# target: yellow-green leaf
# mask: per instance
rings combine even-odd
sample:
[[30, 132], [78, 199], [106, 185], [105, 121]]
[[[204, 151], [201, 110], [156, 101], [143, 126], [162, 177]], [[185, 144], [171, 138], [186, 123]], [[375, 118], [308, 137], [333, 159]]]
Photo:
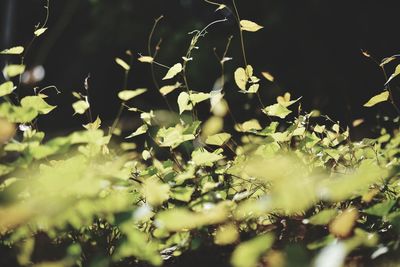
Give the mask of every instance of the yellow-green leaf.
[[259, 84], [254, 84], [252, 85], [251, 85], [247, 91], [249, 93], [257, 93], [259, 89]]
[[182, 71], [182, 67], [183, 68], [181, 63], [179, 63], [175, 64], [173, 67], [172, 66], [164, 77], [163, 80], [171, 79], [173, 78]]
[[11, 78], [17, 76], [21, 74], [25, 71], [25, 66], [23, 65], [13, 64], [5, 67], [3, 71], [6, 76]]
[[83, 100], [79, 100], [79, 101], [74, 102], [72, 106], [75, 112], [74, 114], [84, 114], [86, 111], [90, 106], [88, 102]]
[[98, 116], [95, 121], [91, 123], [84, 125], [82, 126], [88, 130], [95, 130], [99, 129], [99, 128], [101, 125], [101, 120]]
[[284, 106], [278, 103], [267, 107], [263, 109], [263, 112], [269, 116], [275, 116], [280, 118], [283, 119], [292, 112]]
[[135, 132], [125, 138], [129, 139], [127, 138], [132, 138], [146, 133], [148, 129], [148, 128], [147, 124], [144, 124], [138, 128]]
[[175, 90], [181, 86], [181, 84], [179, 83], [174, 84], [176, 85], [168, 85], [164, 86], [161, 88], [160, 89], [160, 93], [165, 96], [166, 95], [167, 95]]
[[220, 154], [216, 153], [212, 153], [207, 151], [203, 149], [199, 149], [192, 152], [192, 160], [195, 165], [200, 166], [212, 166], [214, 162], [219, 161], [219, 160], [224, 158], [224, 156]]
[[143, 63], [152, 63], [154, 61], [153, 57], [149, 56], [142, 56], [138, 58], [139, 61]]
[[387, 85], [389, 82], [400, 74], [400, 63], [395, 69], [394, 73], [390, 76], [385, 85]]
[[266, 71], [265, 71], [261, 73], [265, 79], [266, 79], [271, 82], [274, 82], [275, 79], [273, 75]]
[[138, 88], [140, 89], [132, 90], [124, 90], [118, 93], [118, 96], [121, 100], [126, 101], [127, 101], [148, 91], [144, 88]]
[[120, 66], [126, 71], [129, 71], [130, 69], [130, 68], [129, 64], [125, 62], [125, 61], [119, 58], [115, 58], [115, 62]]
[[0, 85], [0, 97], [7, 95], [12, 93], [15, 89], [13, 82], [9, 81], [7, 82], [6, 82]]
[[263, 26], [261, 26], [254, 22], [247, 20], [241, 20], [240, 22], [241, 28], [242, 30], [251, 32], [255, 32], [263, 28]]
[[231, 137], [231, 135], [227, 133], [220, 133], [208, 137], [205, 142], [206, 142], [206, 144], [212, 145], [221, 146], [227, 142]]
[[49, 103], [45, 102], [43, 98], [39, 96], [26, 96], [28, 97], [24, 97], [21, 101], [21, 106], [25, 108], [31, 108], [35, 110], [40, 114], [47, 114], [51, 112], [56, 107], [48, 104]]
[[389, 96], [389, 92], [387, 91], [385, 91], [371, 98], [368, 102], [364, 104], [364, 107], [371, 107], [377, 104], [388, 100]]
[[242, 90], [246, 90], [247, 80], [248, 82], [248, 77], [246, 73], [245, 69], [240, 67], [240, 68], [237, 69], [234, 74], [235, 81], [238, 87]]
[[43, 34], [47, 29], [48, 28], [42, 28], [38, 29], [34, 31], [34, 35], [37, 37]]
[[13, 55], [18, 55], [23, 53], [24, 51], [24, 47], [20, 46], [15, 46], [17, 47], [11, 47], [13, 48], [6, 49], [0, 52], [0, 54]]
[[158, 177], [152, 177], [150, 178], [145, 180], [143, 184], [142, 191], [142, 193], [149, 204], [153, 206], [158, 206], [162, 204], [164, 202], [169, 199], [170, 189], [169, 185], [160, 182]]
[[215, 237], [214, 242], [219, 245], [228, 245], [234, 243], [239, 237], [239, 232], [237, 228], [234, 224], [229, 224], [225, 225], [219, 226], [215, 234]]
[[236, 247], [232, 255], [231, 264], [235, 267], [256, 267], [261, 257], [272, 245], [274, 241], [274, 238], [272, 234], [265, 234], [252, 239], [248, 241], [242, 243]]

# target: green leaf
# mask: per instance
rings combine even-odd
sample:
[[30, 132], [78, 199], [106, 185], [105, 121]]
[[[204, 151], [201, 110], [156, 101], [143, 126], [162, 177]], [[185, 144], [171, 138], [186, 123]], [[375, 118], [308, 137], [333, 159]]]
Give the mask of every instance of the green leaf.
[[26, 96], [28, 97], [24, 97], [21, 101], [21, 106], [25, 108], [31, 108], [35, 110], [40, 114], [47, 114], [51, 112], [52, 110], [56, 108], [57, 107], [48, 104], [42, 97], [38, 96]]
[[185, 111], [190, 110], [192, 110], [193, 106], [190, 102], [189, 94], [186, 92], [181, 92], [178, 97], [177, 101], [179, 109], [180, 114], [181, 114]]
[[153, 63], [154, 60], [153, 57], [149, 56], [142, 56], [138, 58], [138, 62], [139, 61], [143, 63]]
[[173, 67], [172, 66], [164, 77], [163, 80], [171, 79], [173, 78], [183, 70], [183, 67], [181, 63], [179, 63], [175, 64]]
[[274, 116], [278, 117], [282, 119], [286, 118], [292, 111], [291, 111], [284, 106], [279, 103], [275, 104], [270, 106], [268, 106], [262, 110], [263, 112], [269, 116]]
[[371, 98], [368, 102], [364, 104], [364, 107], [371, 107], [377, 104], [388, 100], [389, 98], [389, 92], [387, 91], [385, 91]]
[[397, 65], [394, 72], [389, 78], [385, 84], [385, 86], [392, 80], [400, 74], [400, 64], [398, 65]]
[[38, 29], [34, 31], [34, 35], [37, 37], [41, 35], [45, 32], [46, 32], [48, 28], [41, 28], [39, 29]]
[[118, 93], [118, 96], [121, 100], [126, 101], [127, 101], [136, 97], [148, 91], [144, 88], [138, 88], [140, 89], [132, 90], [124, 90]]
[[172, 191], [171, 197], [174, 199], [179, 200], [185, 202], [189, 202], [191, 199], [192, 194], [194, 193], [195, 189], [194, 187], [190, 187], [187, 186], [183, 187], [178, 187], [174, 188], [170, 191]]
[[101, 125], [101, 120], [98, 116], [95, 121], [92, 123], [90, 123], [82, 126], [88, 130], [95, 130], [99, 129], [99, 128]]
[[6, 66], [3, 71], [4, 72], [6, 76], [11, 78], [17, 76], [21, 74], [25, 71], [25, 65], [21, 65], [11, 64]]
[[[224, 156], [219, 153], [212, 153], [207, 151], [203, 149], [199, 149], [192, 152], [192, 160], [195, 165], [200, 166], [212, 166], [214, 162], [216, 162], [224, 158]], [[219, 152], [221, 151], [217, 151], [215, 152]]]
[[257, 119], [251, 119], [251, 120], [244, 122], [245, 123], [235, 125], [235, 130], [239, 131], [240, 132], [252, 132], [257, 131], [262, 129], [261, 125], [260, 124]]
[[241, 19], [240, 24], [242, 30], [251, 32], [255, 32], [263, 28], [263, 26], [261, 26], [254, 22], [247, 20], [242, 20]]
[[181, 115], [184, 111], [188, 111], [192, 110], [195, 105], [206, 100], [210, 98], [210, 94], [208, 93], [204, 93], [192, 92], [191, 91], [189, 95], [187, 92], [181, 92], [177, 100], [180, 113]]
[[0, 85], [0, 97], [4, 97], [3, 96], [11, 94], [15, 89], [13, 82], [9, 81], [7, 82], [6, 82]]
[[75, 112], [74, 114], [84, 114], [86, 111], [90, 106], [88, 102], [83, 100], [79, 100], [79, 101], [74, 102], [72, 106]]
[[6, 49], [0, 52], [0, 54], [11, 55], [19, 55], [23, 53], [24, 51], [24, 47], [20, 46], [15, 46], [17, 47], [11, 47], [13, 48]]
[[197, 228], [206, 225], [210, 225], [217, 224], [221, 223], [225, 221], [229, 215], [228, 208], [228, 204], [224, 202], [220, 202], [220, 203], [211, 207], [207, 209], [202, 212], [193, 212], [185, 208], [175, 208], [160, 212], [157, 214], [155, 222], [158, 228], [167, 230], [168, 231], [183, 231]]
[[240, 67], [235, 71], [234, 76], [236, 84], [241, 90], [245, 91], [246, 90], [247, 80], [248, 82], [248, 77], [246, 73], [245, 69]]
[[135, 137], [146, 133], [148, 129], [148, 128], [147, 124], [144, 124], [138, 128], [135, 132], [130, 135], [126, 137], [126, 139]]
[[259, 84], [254, 84], [252, 85], [251, 85], [247, 91], [247, 93], [257, 93], [259, 89], [260, 84], [259, 86]]
[[313, 225], [326, 225], [335, 218], [338, 213], [339, 212], [335, 209], [326, 209], [319, 212], [308, 219], [309, 223]]
[[239, 232], [237, 228], [234, 224], [226, 224], [228, 225], [223, 225], [218, 228], [215, 234], [215, 238], [214, 240], [215, 244], [222, 245], [228, 245], [233, 243], [237, 241], [239, 237]]
[[129, 64], [125, 62], [125, 61], [119, 58], [115, 58], [115, 62], [120, 66], [126, 71], [129, 71], [130, 69], [130, 68]]
[[270, 249], [274, 241], [274, 236], [271, 234], [266, 234], [257, 237], [245, 242], [243, 242], [237, 246], [233, 252], [231, 259], [231, 264], [235, 267], [253, 267], [257, 266], [260, 259], [268, 249]]
[[147, 202], [148, 203], [153, 206], [158, 206], [160, 205], [169, 199], [170, 189], [169, 185], [160, 182], [158, 177], [152, 177], [147, 179], [143, 182], [142, 193], [144, 196]]
[[205, 142], [206, 144], [220, 146], [224, 145], [231, 137], [231, 135], [227, 133], [220, 133], [208, 137]]
[[38, 112], [34, 108], [26, 107], [22, 107], [11, 105], [10, 103], [6, 102], [7, 103], [0, 104], [0, 117], [2, 117], [7, 118], [10, 122], [21, 123], [26, 123], [30, 122], [38, 116]]
[[186, 128], [179, 124], [175, 125], [177, 126], [166, 128], [161, 128], [157, 133], [157, 138], [161, 139], [160, 144], [161, 147], [168, 147], [175, 148], [177, 147], [184, 142], [195, 139], [195, 135], [191, 133], [186, 133]]
[[167, 95], [175, 90], [181, 86], [181, 83], [177, 83], [174, 85], [170, 85], [162, 86], [164, 87], [160, 88], [160, 92], [163, 96]]
[[371, 215], [382, 217], [388, 215], [391, 210], [393, 207], [397, 202], [397, 200], [387, 200], [381, 203], [378, 203], [369, 208], [364, 210], [365, 213]]

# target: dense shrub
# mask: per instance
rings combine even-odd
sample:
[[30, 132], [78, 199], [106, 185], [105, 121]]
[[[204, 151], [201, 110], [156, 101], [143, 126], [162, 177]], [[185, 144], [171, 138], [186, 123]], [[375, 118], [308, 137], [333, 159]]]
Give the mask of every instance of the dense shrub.
[[[238, 39], [242, 47], [242, 55], [231, 56], [228, 50], [233, 38], [227, 38], [227, 47], [215, 49], [216, 61], [221, 67], [221, 76], [211, 91], [194, 91], [186, 74], [196, 61], [196, 50], [200, 49], [208, 30], [225, 19], [214, 21], [203, 29], [193, 31], [187, 52], [169, 66], [158, 62], [159, 44], [154, 45], [152, 36], [161, 17], [156, 20], [149, 37], [148, 55], [138, 55], [138, 60], [150, 66], [155, 90], [159, 91], [169, 109], [146, 109], [132, 105], [132, 101], [146, 96], [147, 88], [130, 90], [127, 83], [131, 62], [137, 57], [130, 51], [115, 61], [125, 73], [124, 86], [118, 95], [122, 102], [118, 117], [108, 127], [92, 115], [89, 94], [90, 87], [86, 79], [84, 92], [72, 92], [76, 100], [72, 105], [74, 116], [86, 115], [89, 121], [82, 129], [66, 136], [47, 138], [37, 123], [37, 119], [50, 113], [57, 107], [50, 105], [52, 90], [59, 93], [56, 87], [34, 88], [34, 94], [20, 98], [19, 93], [21, 77], [25, 70], [24, 59], [29, 49], [17, 46], [0, 53], [21, 58], [21, 64], [6, 66], [3, 72], [8, 81], [0, 85], [0, 261], [2, 266], [80, 266], [175, 265], [204, 264], [205, 258], [216, 265], [231, 265], [236, 267], [267, 266], [328, 266], [396, 263], [399, 240], [400, 213], [397, 205], [399, 190], [398, 174], [400, 137], [397, 130], [392, 132], [382, 129], [379, 138], [354, 141], [350, 139], [349, 128], [316, 111], [308, 112], [301, 108], [301, 98], [293, 99], [289, 93], [265, 104], [259, 93], [265, 83], [274, 83], [274, 77], [267, 72], [258, 72], [247, 62], [244, 35], [262, 30], [262, 26], [249, 20], [241, 20], [234, 0], [231, 7], [206, 0], [218, 10], [229, 9], [235, 16], [238, 26]], [[252, 98], [257, 98], [260, 106], [254, 107], [254, 118], [241, 122], [237, 122], [230, 109], [244, 106], [227, 102], [225, 94], [242, 93], [243, 103]], [[364, 105], [369, 108], [381, 102], [399, 111], [392, 98], [390, 83], [400, 72], [399, 66], [388, 79], [384, 90]], [[125, 111], [143, 123], [133, 133], [125, 134], [119, 119]], [[34, 39], [45, 37], [46, 22], [38, 25], [34, 32]], [[225, 73], [225, 64], [244, 64], [232, 74]], [[225, 89], [225, 84], [231, 76], [239, 90]], [[165, 68], [165, 75], [160, 82], [154, 72], [154, 68]], [[386, 64], [397, 59], [392, 56], [378, 63], [384, 72]], [[355, 126], [363, 121], [354, 121]]]

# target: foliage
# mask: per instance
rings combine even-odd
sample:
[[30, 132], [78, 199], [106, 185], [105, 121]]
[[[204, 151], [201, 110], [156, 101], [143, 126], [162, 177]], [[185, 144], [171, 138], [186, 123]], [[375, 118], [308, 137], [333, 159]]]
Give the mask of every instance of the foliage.
[[[49, 138], [38, 128], [37, 119], [52, 112], [51, 97], [42, 90], [34, 90], [35, 94], [20, 99], [18, 78], [25, 70], [24, 60], [27, 50], [20, 46], [15, 46], [0, 53], [21, 58], [21, 64], [7, 66], [3, 72], [8, 80], [0, 86], [0, 251], [9, 251], [4, 261], [22, 266], [77, 266], [139, 265], [145, 262], [155, 266], [178, 259], [180, 255], [209, 246], [221, 246], [231, 253], [230, 264], [236, 267], [296, 265], [296, 261], [316, 266], [368, 263], [378, 264], [382, 254], [395, 255], [399, 242], [400, 210], [398, 206], [399, 183], [397, 179], [400, 165], [398, 158], [400, 139], [398, 132], [388, 133], [384, 128], [377, 138], [351, 141], [349, 129], [325, 116], [301, 110], [300, 97], [292, 101], [289, 93], [278, 97], [275, 103], [265, 106], [259, 94], [264, 82], [274, 82], [274, 77], [267, 71], [260, 72], [265, 81], [258, 78], [254, 69], [246, 60], [244, 32], [256, 32], [264, 28], [255, 22], [241, 19], [234, 0], [232, 7], [206, 0], [220, 10], [229, 9], [235, 14], [242, 48], [244, 66], [239, 66], [232, 76], [244, 100], [255, 96], [259, 99], [261, 115], [239, 123], [233, 117], [229, 125], [230, 106], [223, 93], [236, 93], [225, 89], [226, 75], [223, 66], [233, 58], [228, 57], [230, 38], [221, 57], [217, 54], [222, 73], [216, 88], [207, 92], [196, 91], [191, 88], [186, 74], [196, 58], [196, 49], [210, 27], [225, 20], [214, 21], [201, 30], [193, 31], [189, 47], [181, 62], [169, 66], [157, 62], [158, 47], [145, 56], [139, 54], [138, 61], [151, 66], [155, 87], [171, 109], [166, 122], [158, 110], [144, 110], [129, 105], [134, 98], [145, 97], [148, 88], [129, 90], [126, 82], [131, 69], [133, 54], [127, 51], [128, 62], [118, 57], [115, 61], [125, 73], [125, 84], [117, 96], [123, 101], [118, 116], [107, 131], [99, 118], [93, 120], [86, 82], [85, 93], [72, 92], [78, 100], [72, 104], [71, 113], [88, 115], [89, 121], [82, 129], [65, 136]], [[131, 134], [121, 133], [119, 119], [124, 109], [140, 115], [141, 125]], [[399, 73], [399, 66], [386, 82], [384, 92], [372, 98], [365, 106], [369, 107], [386, 102], [398, 110], [393, 100], [390, 83]], [[153, 67], [165, 67], [164, 85], [160, 86], [154, 74]], [[37, 26], [32, 35], [35, 40], [47, 30], [46, 22]], [[211, 105], [209, 116], [202, 120], [200, 112], [207, 102]], [[382, 61], [381, 68], [396, 59], [392, 57]], [[150, 48], [153, 33], [159, 20], [157, 18], [149, 38]], [[52, 256], [48, 247], [57, 252]], [[175, 98], [176, 105], [168, 102]]]

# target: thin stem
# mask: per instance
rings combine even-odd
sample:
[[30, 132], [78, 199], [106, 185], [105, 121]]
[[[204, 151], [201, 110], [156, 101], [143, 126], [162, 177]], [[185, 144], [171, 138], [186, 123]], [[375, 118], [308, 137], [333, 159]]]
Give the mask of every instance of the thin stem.
[[[151, 67], [151, 72], [153, 83], [159, 93], [160, 91], [160, 87], [157, 81], [154, 68], [154, 64], [158, 63], [154, 61], [157, 55], [161, 45], [162, 39], [161, 38], [157, 44], [156, 44], [154, 52], [152, 52], [151, 45], [151, 44], [155, 30], [160, 20], [164, 18], [163, 14], [160, 17], [156, 18], [148, 38], [148, 46], [147, 44], [148, 51], [148, 55], [153, 57], [153, 60], [150, 65]], [[172, 109], [169, 103], [167, 97], [160, 93], [164, 100], [169, 110], [172, 111]], [[161, 65], [163, 64], [158, 64]]]
[[[391, 88], [389, 84], [387, 84], [386, 87], [389, 93], [389, 99], [391, 104], [397, 113], [398, 116], [400, 116], [400, 110], [398, 106], [396, 104], [393, 97], [393, 93]], [[386, 81], [388, 80], [388, 76], [384, 67], [384, 65], [380, 64], [374, 57], [367, 53], [364, 53], [364, 51], [362, 51], [365, 56], [370, 59], [382, 70], [385, 80]], [[395, 57], [399, 55], [394, 55], [394, 57]]]
[[[109, 135], [112, 135], [116, 128], [118, 124], [123, 111], [125, 106], [125, 101], [122, 101], [121, 105], [120, 106], [115, 119], [114, 120], [112, 125], [109, 130]], [[129, 74], [129, 70], [128, 70], [126, 71], [125, 72], [123, 85], [123, 89], [124, 91], [127, 87], [127, 85]], [[132, 65], [133, 57], [131, 53], [129, 53], [130, 59], [129, 65], [131, 66]]]
[[243, 57], [245, 65], [246, 68], [248, 64], [247, 62], [247, 58], [246, 55], [244, 39], [243, 35], [243, 31], [241, 27], [240, 22], [241, 21], [240, 17], [236, 4], [235, 0], [232, 0], [232, 1], [236, 15], [235, 17], [237, 21], [239, 29], [241, 45]]
[[[386, 87], [389, 93], [389, 98], [390, 102], [394, 108], [397, 113], [398, 116], [400, 116], [400, 110], [398, 106], [396, 104], [394, 100], [393, 93], [391, 88], [389, 84], [387, 84]], [[388, 80], [388, 76], [385, 69], [383, 65], [379, 65], [382, 70], [383, 73], [386, 81]]]

